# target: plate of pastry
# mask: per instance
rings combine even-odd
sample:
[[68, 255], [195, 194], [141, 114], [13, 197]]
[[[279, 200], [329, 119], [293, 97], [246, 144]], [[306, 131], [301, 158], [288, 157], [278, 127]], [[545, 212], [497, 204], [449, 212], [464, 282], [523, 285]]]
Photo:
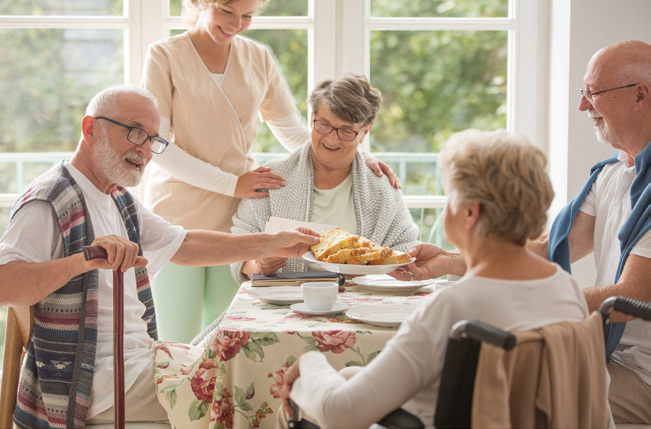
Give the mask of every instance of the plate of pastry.
[[311, 251], [304, 254], [302, 259], [318, 265], [324, 270], [350, 275], [385, 274], [412, 262], [412, 257], [406, 253], [395, 251], [386, 246], [382, 246], [358, 235], [354, 235], [341, 228], [335, 228], [322, 233], [318, 244], [311, 247]]

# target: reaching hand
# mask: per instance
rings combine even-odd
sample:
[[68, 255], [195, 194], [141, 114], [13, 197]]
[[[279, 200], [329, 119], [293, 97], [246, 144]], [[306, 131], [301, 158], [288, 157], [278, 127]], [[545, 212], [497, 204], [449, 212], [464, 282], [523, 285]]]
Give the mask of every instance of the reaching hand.
[[276, 257], [299, 257], [311, 249], [309, 248], [319, 242], [319, 234], [307, 228], [298, 227], [293, 229], [280, 231], [270, 234], [271, 244], [268, 248], [270, 249], [269, 254]]
[[97, 246], [105, 249], [107, 253], [107, 259], [96, 259], [85, 262], [89, 270], [96, 269], [109, 269], [115, 271], [119, 270], [125, 272], [132, 267], [145, 266], [148, 262], [146, 258], [138, 255], [139, 248], [137, 244], [123, 237], [114, 235], [97, 237], [90, 245]]
[[281, 257], [271, 257], [255, 260], [255, 262], [258, 268], [258, 272], [266, 276], [271, 276], [275, 274], [278, 270], [287, 264], [287, 258]]
[[300, 355], [296, 362], [284, 373], [283, 380], [283, 385], [280, 391], [280, 395], [282, 400], [282, 405], [288, 417], [295, 417], [292, 408], [290, 404], [290, 395], [292, 387], [295, 381], [300, 375], [300, 367], [299, 369]]
[[448, 252], [437, 246], [427, 243], [421, 243], [409, 249], [409, 254], [416, 259], [415, 261], [406, 266], [400, 268], [389, 274], [396, 279], [406, 281], [411, 279], [416, 280], [430, 279], [439, 277], [448, 274], [462, 275], [465, 270], [465, 263], [461, 254]]
[[281, 187], [285, 186], [284, 179], [280, 176], [271, 172], [271, 169], [267, 167], [260, 167], [239, 177], [236, 186], [234, 193], [234, 197], [239, 198], [261, 198], [266, 197], [270, 194], [267, 192], [255, 192], [259, 189], [278, 189]]
[[382, 177], [383, 173], [387, 174], [391, 185], [397, 189], [401, 189], [400, 179], [393, 171], [389, 165], [379, 160], [374, 157], [369, 157], [366, 161], [367, 167], [371, 169], [378, 177]]

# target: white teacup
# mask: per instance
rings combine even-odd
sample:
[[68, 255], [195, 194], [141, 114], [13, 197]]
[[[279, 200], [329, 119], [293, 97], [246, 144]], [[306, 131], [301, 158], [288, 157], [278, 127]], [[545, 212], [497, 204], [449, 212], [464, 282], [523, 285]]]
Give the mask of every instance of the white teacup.
[[304, 302], [310, 311], [327, 311], [332, 309], [336, 303], [339, 287], [338, 283], [332, 282], [308, 282], [301, 285], [302, 294]]

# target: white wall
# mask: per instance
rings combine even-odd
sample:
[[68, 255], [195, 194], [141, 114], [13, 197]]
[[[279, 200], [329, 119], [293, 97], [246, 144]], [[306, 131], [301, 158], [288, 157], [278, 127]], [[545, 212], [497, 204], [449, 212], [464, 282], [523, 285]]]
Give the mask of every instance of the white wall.
[[[578, 111], [579, 92], [587, 64], [594, 53], [604, 46], [621, 41], [636, 39], [651, 43], [651, 26], [647, 23], [651, 13], [651, 0], [550, 0], [550, 95], [548, 152], [550, 157], [550, 172], [556, 193], [556, 197], [551, 212], [552, 217], [570, 200], [576, 195], [586, 181], [591, 166], [614, 153], [612, 148], [597, 141], [592, 124], [585, 112]], [[594, 281], [593, 261], [591, 255], [573, 266], [573, 271], [582, 286], [591, 286]]]

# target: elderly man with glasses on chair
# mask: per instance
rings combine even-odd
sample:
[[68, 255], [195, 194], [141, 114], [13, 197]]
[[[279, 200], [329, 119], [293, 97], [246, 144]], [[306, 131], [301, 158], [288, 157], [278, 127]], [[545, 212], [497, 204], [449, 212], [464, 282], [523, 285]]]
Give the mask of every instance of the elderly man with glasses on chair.
[[[19, 427], [82, 427], [87, 423], [113, 422], [112, 319], [112, 282], [109, 270], [120, 270], [124, 273], [124, 330], [126, 409], [126, 421], [167, 421], [167, 414], [158, 401], [153, 375], [156, 322], [148, 275], [155, 275], [168, 260], [182, 265], [209, 266], [274, 255], [296, 258], [318, 242], [317, 234], [307, 229], [241, 236], [205, 230], [187, 230], [169, 223], [142, 206], [124, 187], [137, 185], [151, 157], [164, 151], [169, 143], [158, 136], [160, 120], [156, 99], [145, 89], [123, 86], [105, 89], [91, 100], [81, 124], [82, 135], [72, 159], [52, 168], [34, 181], [14, 205], [6, 233], [0, 241], [0, 306], [34, 306], [34, 334], [23, 364], [14, 420]], [[81, 249], [88, 244], [106, 249], [107, 260], [85, 260]]]
[[[605, 47], [594, 55], [588, 65], [578, 106], [593, 121], [598, 140], [618, 150], [615, 155], [595, 165], [586, 184], [579, 194], [557, 217], [549, 235], [529, 243], [529, 248], [570, 270], [570, 264], [594, 252], [597, 275], [595, 286], [583, 289], [590, 311], [596, 310], [605, 299], [611, 296], [626, 296], [645, 302], [651, 302], [651, 45], [640, 41], [627, 41]], [[639, 319], [633, 320], [615, 312], [611, 319], [615, 324], [611, 325], [606, 342], [610, 377], [609, 402], [616, 423], [651, 423], [651, 324]], [[446, 273], [462, 275], [466, 268], [460, 255], [429, 245], [422, 245], [409, 252], [418, 259], [410, 268], [415, 278], [436, 277]], [[397, 277], [406, 278], [409, 274], [401, 273]]]

